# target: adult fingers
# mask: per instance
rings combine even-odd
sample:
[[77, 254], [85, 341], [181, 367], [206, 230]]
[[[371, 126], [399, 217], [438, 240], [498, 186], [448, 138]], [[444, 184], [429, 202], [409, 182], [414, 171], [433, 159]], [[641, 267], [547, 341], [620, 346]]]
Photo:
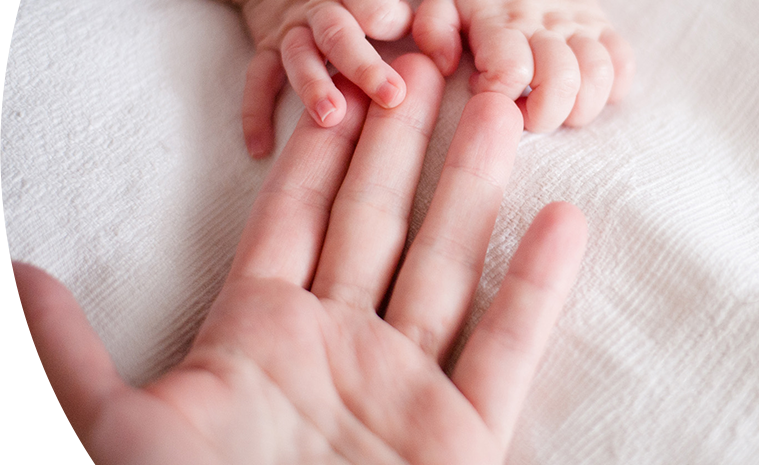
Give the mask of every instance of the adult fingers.
[[309, 11], [309, 24], [312, 28], [315, 41], [319, 49], [334, 66], [347, 78], [359, 87], [374, 101], [384, 108], [392, 108], [400, 104], [405, 96], [406, 88], [404, 81], [393, 68], [383, 61], [379, 54], [366, 39], [361, 28], [349, 11], [340, 5], [332, 2], [325, 2]]
[[475, 95], [466, 106], [449, 151], [434, 197], [422, 226], [409, 250], [397, 280], [386, 314], [386, 321], [398, 329], [439, 362], [446, 356], [452, 340], [457, 335], [480, 277], [487, 247], [502, 199], [504, 187], [509, 175], [522, 129], [521, 117], [514, 103], [505, 96], [494, 92]]
[[254, 204], [235, 256], [229, 278], [245, 277], [280, 278], [307, 288], [310, 283], [325, 233], [332, 203], [345, 173], [363, 122], [368, 102], [363, 93], [341, 76], [335, 76], [335, 83], [347, 100], [347, 115], [339, 125], [329, 128], [320, 128], [308, 114], [304, 114], [289, 141], [265, 181]]
[[550, 132], [558, 128], [568, 117], [574, 106], [581, 83], [581, 75], [577, 59], [563, 37], [556, 33], [544, 30], [535, 33], [530, 40], [535, 62], [535, 74], [531, 83], [532, 91], [521, 105], [523, 112], [526, 129], [532, 132]]
[[477, 71], [470, 80], [470, 85], [474, 93], [491, 91], [502, 93], [515, 101], [532, 81], [535, 76], [535, 61], [531, 47], [524, 33], [516, 29], [506, 28], [496, 19], [475, 21], [471, 26], [469, 37]]
[[614, 70], [610, 55], [604, 47], [598, 41], [584, 35], [576, 35], [568, 38], [567, 43], [574, 53], [578, 61], [581, 75], [581, 84], [572, 111], [564, 122], [566, 126], [576, 127], [584, 125], [595, 119], [607, 103], [614, 79]]
[[260, 158], [270, 153], [274, 142], [274, 131], [272, 119], [276, 97], [285, 82], [279, 54], [269, 50], [262, 50], [255, 55], [247, 68], [245, 89], [243, 97], [242, 116], [243, 132], [249, 154], [255, 158]]
[[342, 2], [356, 19], [366, 35], [375, 39], [388, 41], [400, 39], [407, 34], [413, 15], [412, 9], [406, 1], [400, 0], [377, 0], [373, 1], [359, 0], [343, 0]]
[[90, 428], [96, 420], [109, 396], [119, 390], [128, 389], [118, 374], [103, 344], [88, 322], [81, 309], [70, 292], [59, 282], [38, 268], [23, 263], [14, 263], [13, 268], [20, 299], [33, 340], [49, 380], [63, 409], [77, 434], [84, 440], [89, 436]]
[[460, 34], [461, 25], [459, 15], [453, 0], [425, 0], [419, 5], [414, 18], [412, 29], [412, 34], [415, 42], [422, 52], [431, 58], [445, 77], [451, 75], [457, 67], [462, 53], [462, 46]]
[[620, 35], [611, 29], [607, 29], [601, 35], [599, 41], [608, 51], [612, 61], [614, 70], [614, 81], [609, 98], [609, 103], [615, 103], [621, 101], [627, 94], [631, 88], [635, 71], [635, 62], [633, 49]]
[[552, 328], [573, 283], [581, 262], [586, 240], [586, 226], [584, 216], [577, 208], [565, 203], [555, 203], [544, 208], [538, 215], [522, 240], [513, 258], [506, 276], [492, 304], [468, 340], [452, 374], [452, 380], [478, 411], [505, 449], [509, 441], [520, 409]]
[[283, 40], [281, 48], [282, 61], [292, 87], [299, 96], [316, 123], [324, 127], [330, 127], [336, 125], [343, 119], [346, 109], [345, 99], [334, 84], [314, 40], [310, 29], [303, 27], [295, 27], [289, 31]]
[[397, 264], [406, 239], [409, 217], [427, 145], [435, 123], [444, 87], [444, 80], [430, 59], [420, 54], [411, 54], [399, 58], [392, 64], [408, 84], [408, 94], [402, 104], [390, 110], [371, 105], [362, 134], [345, 179], [333, 206], [328, 230], [314, 282], [311, 289], [319, 297], [343, 301], [355, 307], [375, 310], [383, 298]]

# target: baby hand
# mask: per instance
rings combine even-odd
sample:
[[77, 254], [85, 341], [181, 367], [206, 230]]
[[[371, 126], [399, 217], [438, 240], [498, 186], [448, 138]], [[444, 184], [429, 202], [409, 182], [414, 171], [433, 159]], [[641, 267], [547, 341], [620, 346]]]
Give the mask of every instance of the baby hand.
[[[634, 60], [631, 47], [614, 31], [595, 0], [424, 0], [418, 9], [413, 24], [413, 36], [420, 49], [432, 58], [443, 73], [449, 75], [456, 69], [462, 50], [460, 31], [464, 32], [474, 56], [476, 71], [469, 81], [474, 93], [489, 91], [500, 92], [517, 101], [523, 113], [526, 130], [534, 132], [551, 132], [563, 124], [575, 127], [587, 124], [597, 116], [606, 104], [620, 101], [629, 90], [634, 72]], [[528, 87], [531, 91], [526, 98], [520, 98]]]
[[235, 0], [240, 4], [256, 48], [256, 53], [248, 67], [243, 106], [243, 128], [248, 149], [252, 156], [259, 157], [268, 154], [273, 144], [272, 118], [276, 96], [284, 83], [285, 74], [314, 121], [322, 127], [336, 126], [346, 114], [346, 100], [334, 84], [326, 66], [326, 60], [383, 108], [393, 108], [403, 101], [406, 91], [405, 83], [398, 73], [383, 60], [367, 39], [394, 40], [407, 35], [412, 19], [412, 10], [404, 0]]

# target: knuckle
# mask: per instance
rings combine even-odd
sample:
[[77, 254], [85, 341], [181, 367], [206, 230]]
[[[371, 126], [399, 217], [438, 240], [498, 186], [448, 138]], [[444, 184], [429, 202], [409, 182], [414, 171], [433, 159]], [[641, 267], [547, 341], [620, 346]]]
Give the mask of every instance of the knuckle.
[[335, 206], [344, 202], [358, 206], [359, 208], [368, 209], [380, 214], [389, 216], [400, 225], [407, 226], [411, 206], [408, 201], [408, 196], [399, 188], [389, 185], [370, 182], [358, 188], [343, 188], [346, 190], [340, 194], [335, 202]]
[[362, 26], [367, 34], [373, 38], [387, 41], [400, 39], [408, 33], [414, 19], [414, 14], [409, 4], [401, 0], [384, 0], [377, 4], [368, 12], [364, 21], [361, 21]]
[[477, 179], [481, 183], [488, 185], [500, 191], [503, 189], [503, 181], [492, 174], [491, 170], [484, 168], [465, 165], [467, 164], [453, 164], [448, 166], [453, 169]]
[[466, 270], [473, 276], [478, 276], [481, 271], [482, 266], [478, 251], [473, 245], [465, 242], [457, 238], [443, 234], [436, 236], [432, 236], [420, 232], [415, 239], [416, 244], [438, 259], [453, 265], [462, 270]]
[[488, 81], [495, 82], [508, 89], [513, 91], [517, 91], [521, 92], [531, 82], [533, 71], [523, 64], [510, 61], [505, 61], [503, 65], [492, 71], [484, 73]]
[[574, 98], [579, 91], [581, 84], [580, 74], [573, 70], [562, 70], [557, 72], [549, 82], [548, 87], [552, 92], [555, 95], [560, 98]]
[[325, 84], [323, 80], [315, 77], [310, 77], [303, 81], [300, 92], [300, 96], [304, 103], [308, 104], [312, 102], [316, 102], [324, 93]]
[[288, 34], [283, 41], [281, 47], [281, 54], [284, 61], [297, 61], [299, 56], [309, 52], [310, 50], [309, 44], [302, 40], [295, 34]]
[[318, 36], [319, 47], [325, 55], [331, 55], [334, 51], [348, 40], [350, 36], [349, 28], [345, 24], [338, 21], [329, 23]]
[[362, 26], [365, 32], [370, 35], [381, 34], [389, 30], [393, 25], [395, 18], [395, 9], [393, 4], [389, 2], [378, 2], [366, 15], [362, 22]]
[[487, 336], [491, 340], [499, 345], [502, 353], [509, 353], [516, 354], [521, 362], [529, 366], [536, 364], [539, 360], [539, 354], [536, 350], [538, 343], [534, 334], [529, 332], [521, 331], [505, 325], [483, 325], [482, 330]]
[[429, 44], [440, 45], [438, 42], [445, 39], [446, 36], [459, 33], [454, 25], [442, 18], [430, 17], [419, 17], [413, 22], [412, 31], [415, 41], [423, 41]]
[[399, 130], [410, 130], [419, 135], [426, 138], [431, 138], [432, 130], [424, 119], [408, 112], [395, 111], [381, 116], [374, 113], [369, 113], [367, 116], [367, 121], [372, 120], [380, 120], [386, 122], [392, 122], [400, 126]]
[[614, 80], [614, 68], [610, 60], [598, 60], [588, 64], [585, 69], [583, 75], [583, 80], [593, 85], [602, 87], [607, 85]]
[[355, 77], [355, 80], [351, 79], [360, 87], [370, 87], [372, 83], [379, 81], [378, 76], [382, 76], [382, 62], [367, 61], [358, 64], [354, 70], [353, 76]]

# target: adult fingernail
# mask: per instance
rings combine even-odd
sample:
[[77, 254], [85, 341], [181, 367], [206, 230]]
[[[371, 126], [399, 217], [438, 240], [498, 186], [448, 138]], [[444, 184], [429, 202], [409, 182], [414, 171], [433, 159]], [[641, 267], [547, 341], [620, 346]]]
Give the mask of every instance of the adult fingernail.
[[331, 114], [336, 111], [336, 107], [333, 105], [329, 99], [321, 99], [316, 105], [315, 111], [323, 124], [327, 117]]
[[380, 104], [386, 108], [392, 108], [400, 104], [403, 98], [403, 95], [400, 88], [397, 87], [389, 82], [384, 82], [378, 89], [376, 94]]

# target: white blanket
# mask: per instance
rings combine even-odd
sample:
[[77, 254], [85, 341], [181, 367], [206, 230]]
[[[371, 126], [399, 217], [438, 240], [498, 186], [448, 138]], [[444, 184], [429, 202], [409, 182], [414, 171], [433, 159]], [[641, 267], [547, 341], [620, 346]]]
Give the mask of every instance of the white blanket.
[[[557, 327], [530, 394], [510, 454], [509, 464], [743, 464], [759, 462], [759, 131], [759, 4], [754, 0], [606, 0], [606, 12], [637, 52], [638, 72], [632, 94], [584, 129], [524, 136], [473, 308], [473, 321], [492, 298], [518, 240], [538, 210], [552, 200], [566, 200], [580, 207], [589, 218], [590, 242], [581, 275]], [[136, 385], [156, 376], [181, 358], [224, 278], [248, 209], [272, 161], [250, 161], [245, 152], [239, 115], [244, 72], [253, 51], [235, 10], [208, 0], [24, 0], [20, 8], [9, 59], [2, 114], [2, 191], [11, 257], [43, 266], [72, 289], [125, 377]], [[433, 189], [449, 141], [468, 94], [466, 84], [472, 61], [467, 60], [452, 79], [428, 155], [413, 222], [418, 225]], [[282, 147], [303, 107], [287, 87], [277, 110], [278, 150]], [[409, 47], [409, 42], [384, 48], [389, 56]]]

